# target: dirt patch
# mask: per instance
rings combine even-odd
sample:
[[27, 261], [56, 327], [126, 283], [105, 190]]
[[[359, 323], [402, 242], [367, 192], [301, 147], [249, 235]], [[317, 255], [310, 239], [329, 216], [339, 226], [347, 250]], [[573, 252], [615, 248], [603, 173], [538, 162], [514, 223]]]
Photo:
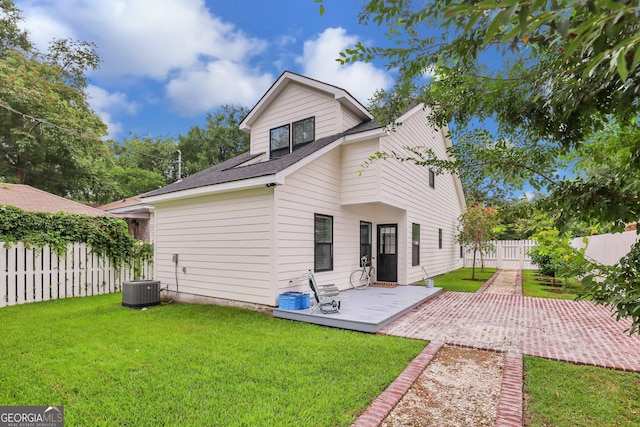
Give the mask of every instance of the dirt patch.
[[382, 423], [381, 426], [491, 426], [495, 425], [504, 365], [504, 355], [501, 353], [445, 346], [440, 350], [403, 398]]

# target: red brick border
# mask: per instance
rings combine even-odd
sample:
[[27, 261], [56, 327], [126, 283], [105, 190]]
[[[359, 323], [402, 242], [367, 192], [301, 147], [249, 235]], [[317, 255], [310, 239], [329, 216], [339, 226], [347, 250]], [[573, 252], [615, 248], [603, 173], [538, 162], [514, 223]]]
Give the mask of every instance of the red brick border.
[[520, 353], [510, 352], [505, 355], [505, 368], [502, 381], [499, 401], [497, 410], [496, 427], [521, 427], [523, 424], [523, 380], [524, 372], [522, 356]]
[[487, 288], [493, 283], [500, 274], [502, 270], [498, 269], [476, 292], [477, 293], [484, 293]]
[[374, 427], [379, 425], [384, 420], [397, 404], [404, 396], [443, 345], [442, 343], [431, 342], [419, 355], [415, 357], [403, 371], [372, 403], [356, 420], [351, 427]]

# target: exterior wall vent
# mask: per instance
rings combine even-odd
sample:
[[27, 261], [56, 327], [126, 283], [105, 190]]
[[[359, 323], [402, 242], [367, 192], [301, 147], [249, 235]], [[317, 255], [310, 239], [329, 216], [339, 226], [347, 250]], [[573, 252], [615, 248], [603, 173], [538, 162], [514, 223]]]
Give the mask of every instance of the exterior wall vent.
[[122, 305], [128, 307], [139, 308], [156, 305], [160, 304], [160, 281], [148, 280], [132, 280], [123, 283], [122, 294]]

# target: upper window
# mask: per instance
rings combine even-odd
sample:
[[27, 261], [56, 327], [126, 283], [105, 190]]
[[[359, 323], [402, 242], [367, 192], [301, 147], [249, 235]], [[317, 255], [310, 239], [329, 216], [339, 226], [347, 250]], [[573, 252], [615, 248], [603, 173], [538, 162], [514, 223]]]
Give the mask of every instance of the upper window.
[[312, 142], [315, 138], [315, 117], [311, 117], [306, 119], [293, 123], [293, 136], [292, 145], [293, 150], [295, 150], [303, 144], [308, 142]]
[[372, 260], [372, 224], [369, 222], [360, 221], [360, 265], [363, 256], [366, 256], [370, 264]]
[[420, 265], [420, 225], [413, 223], [412, 226], [412, 266], [416, 266]]
[[276, 159], [292, 152], [315, 139], [315, 117], [310, 117], [293, 123], [284, 125], [270, 130], [270, 159]]
[[443, 247], [443, 233], [442, 229], [438, 229], [438, 245], [439, 249], [442, 249]]
[[290, 126], [287, 124], [270, 130], [270, 158], [273, 159], [281, 157], [289, 153], [290, 151]]
[[433, 169], [429, 168], [428, 174], [429, 184], [430, 187], [435, 189], [435, 173]]
[[315, 214], [314, 219], [314, 271], [318, 272], [325, 271], [329, 271], [333, 270], [333, 217], [325, 215]]

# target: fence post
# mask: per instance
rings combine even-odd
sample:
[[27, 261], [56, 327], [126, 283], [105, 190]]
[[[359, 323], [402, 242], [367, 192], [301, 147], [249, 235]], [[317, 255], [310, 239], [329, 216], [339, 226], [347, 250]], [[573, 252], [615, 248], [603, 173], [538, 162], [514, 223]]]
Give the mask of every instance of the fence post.
[[495, 243], [495, 248], [497, 260], [496, 261], [496, 268], [498, 269], [502, 269], [503, 257], [501, 241], [494, 241]]

